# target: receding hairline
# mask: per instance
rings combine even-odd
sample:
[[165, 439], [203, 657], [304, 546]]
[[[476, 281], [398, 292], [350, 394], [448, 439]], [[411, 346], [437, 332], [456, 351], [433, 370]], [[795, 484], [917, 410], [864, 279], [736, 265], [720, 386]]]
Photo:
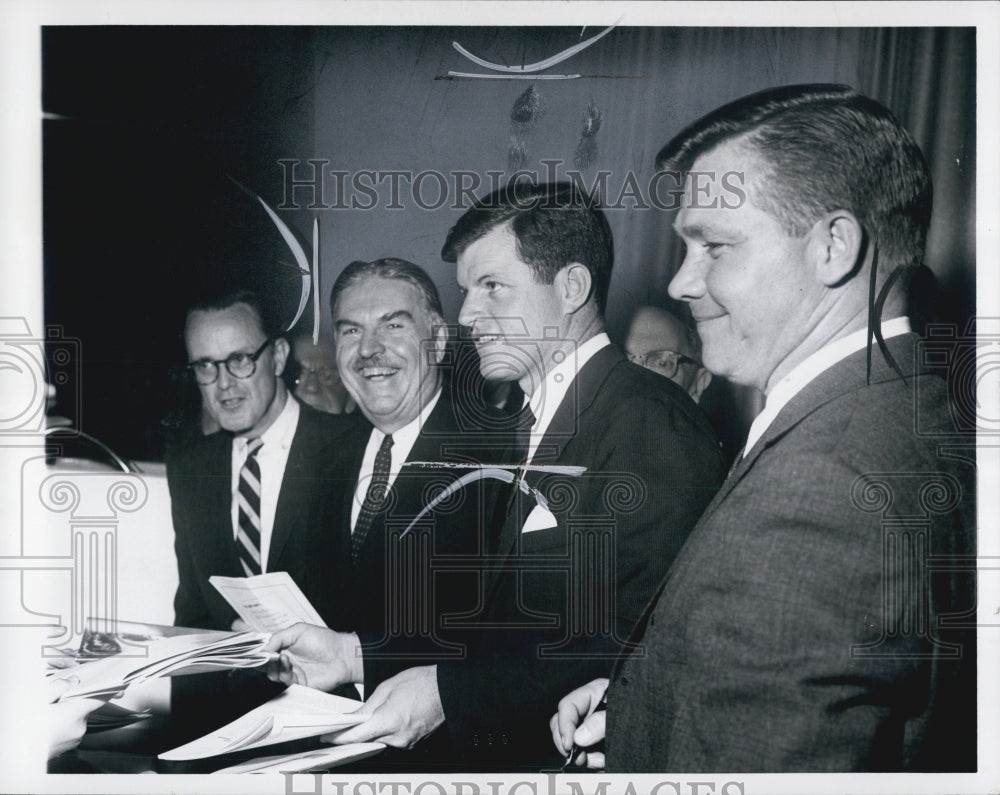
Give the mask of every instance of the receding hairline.
[[[431, 318], [432, 323], [436, 320], [440, 323], [444, 322], [443, 317], [431, 303], [426, 292], [418, 283], [404, 275], [390, 276], [375, 272], [367, 272], [354, 275], [349, 281], [338, 293], [331, 309], [332, 320], [335, 328], [342, 322], [348, 322], [352, 323], [356, 321], [338, 319], [338, 311], [345, 293], [352, 289], [363, 288], [369, 281], [377, 279], [387, 282], [403, 284], [411, 290], [418, 298], [418, 303]], [[398, 309], [382, 313], [381, 318], [389, 317], [403, 313], [407, 314], [411, 319], [415, 320], [411, 311], [407, 309]]]
[[193, 307], [188, 310], [186, 314], [183, 332], [186, 342], [189, 329], [191, 325], [193, 317], [197, 314], [207, 315], [214, 314], [218, 314], [231, 311], [235, 309], [241, 309], [250, 315], [254, 320], [257, 329], [266, 337], [268, 336], [263, 319], [257, 309], [244, 301], [236, 301], [224, 307]]

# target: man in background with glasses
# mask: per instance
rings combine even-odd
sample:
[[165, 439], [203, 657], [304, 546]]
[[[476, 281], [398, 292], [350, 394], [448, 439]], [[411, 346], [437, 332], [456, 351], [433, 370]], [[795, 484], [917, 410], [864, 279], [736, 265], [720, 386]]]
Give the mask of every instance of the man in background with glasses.
[[[309, 518], [312, 508], [325, 489], [318, 475], [328, 447], [352, 426], [352, 419], [316, 411], [291, 397], [281, 377], [289, 357], [289, 345], [257, 295], [244, 289], [190, 307], [184, 332], [190, 370], [207, 410], [217, 419], [222, 430], [209, 435], [167, 461], [179, 579], [174, 605], [176, 626], [229, 630], [237, 615], [209, 582], [210, 575], [249, 576], [286, 570], [322, 616], [327, 609], [328, 595], [324, 566], [328, 556], [327, 541]], [[276, 689], [260, 676], [213, 674], [187, 677], [173, 683], [172, 718], [179, 733], [202, 733], [222, 724], [273, 695]]]
[[655, 306], [643, 306], [638, 309], [633, 317], [623, 346], [629, 360], [672, 380], [684, 389], [697, 404], [712, 378], [711, 374], [700, 362], [700, 343], [695, 333], [684, 325], [682, 321], [666, 310]]
[[331, 340], [321, 337], [318, 343], [314, 343], [310, 334], [299, 334], [291, 341], [291, 360], [289, 368], [292, 379], [294, 396], [302, 402], [320, 411], [336, 414], [351, 413], [357, 409], [357, 405], [348, 392], [338, 371], [336, 360], [336, 350]]

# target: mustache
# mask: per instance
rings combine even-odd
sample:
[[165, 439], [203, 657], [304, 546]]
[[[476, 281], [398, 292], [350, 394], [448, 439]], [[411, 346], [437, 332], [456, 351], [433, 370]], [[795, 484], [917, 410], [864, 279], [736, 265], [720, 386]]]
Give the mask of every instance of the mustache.
[[356, 371], [360, 371], [366, 368], [396, 368], [398, 366], [383, 355], [378, 354], [370, 357], [359, 357], [354, 363], [352, 368]]

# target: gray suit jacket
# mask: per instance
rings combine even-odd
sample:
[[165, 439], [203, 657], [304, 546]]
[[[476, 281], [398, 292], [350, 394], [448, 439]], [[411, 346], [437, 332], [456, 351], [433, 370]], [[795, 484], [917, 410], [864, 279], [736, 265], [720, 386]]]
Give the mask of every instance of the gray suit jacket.
[[607, 761], [610, 771], [735, 772], [934, 770], [975, 770], [975, 677], [974, 597], [974, 454], [954, 427], [945, 380], [921, 371], [915, 334], [887, 341], [907, 380], [900, 379], [874, 351], [871, 384], [866, 386], [864, 351], [852, 355], [817, 377], [781, 411], [764, 436], [735, 468], [699, 522], [635, 633], [643, 648], [617, 661], [608, 695]]

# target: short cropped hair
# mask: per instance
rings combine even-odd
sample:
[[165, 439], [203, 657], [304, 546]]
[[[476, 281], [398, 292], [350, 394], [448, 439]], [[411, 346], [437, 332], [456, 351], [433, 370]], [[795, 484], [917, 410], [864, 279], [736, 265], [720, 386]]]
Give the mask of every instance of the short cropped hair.
[[284, 333], [272, 308], [255, 292], [246, 288], [235, 288], [224, 292], [203, 296], [196, 300], [188, 307], [185, 324], [194, 311], [221, 311], [242, 303], [250, 308], [257, 320], [262, 333], [269, 339], [281, 337]]
[[330, 304], [331, 312], [336, 318], [336, 305], [340, 295], [351, 286], [369, 277], [376, 277], [404, 281], [415, 287], [422, 296], [427, 310], [443, 322], [443, 310], [437, 288], [433, 281], [421, 267], [411, 262], [396, 258], [383, 258], [371, 262], [353, 261], [337, 277], [330, 294]]
[[497, 227], [509, 222], [515, 238], [518, 257], [530, 267], [537, 283], [552, 284], [557, 273], [571, 262], [581, 263], [589, 270], [593, 284], [592, 291], [599, 313], [604, 312], [614, 259], [612, 234], [607, 220], [597, 200], [575, 184], [567, 182], [536, 184], [522, 180], [512, 182], [476, 202], [449, 231], [441, 254], [446, 262], [456, 262], [459, 256], [468, 246]]
[[916, 266], [922, 261], [932, 206], [932, 186], [927, 164], [917, 144], [886, 107], [848, 86], [828, 84], [786, 86], [757, 93], [731, 102], [691, 124], [663, 147], [657, 158], [658, 171], [687, 172], [698, 157], [724, 142], [738, 139], [761, 157], [767, 170], [753, 197], [757, 204], [781, 223], [788, 235], [803, 236], [824, 213], [838, 209], [850, 210], [877, 244], [883, 261], [890, 266]]

